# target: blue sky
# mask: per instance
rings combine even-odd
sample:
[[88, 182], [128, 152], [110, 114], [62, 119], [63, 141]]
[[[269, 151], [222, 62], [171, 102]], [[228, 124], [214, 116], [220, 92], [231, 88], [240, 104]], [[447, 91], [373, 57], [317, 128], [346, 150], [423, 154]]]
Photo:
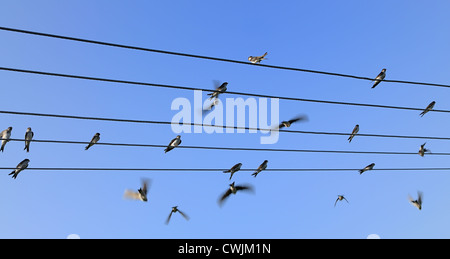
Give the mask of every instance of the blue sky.
[[[377, 234], [382, 238], [449, 238], [450, 192], [447, 187], [450, 177], [447, 172], [368, 172], [362, 175], [356, 172], [263, 172], [253, 179], [248, 172], [237, 172], [233, 177], [236, 182], [253, 184], [255, 194], [242, 193], [230, 198], [221, 209], [216, 200], [229, 186], [228, 175], [217, 172], [50, 172], [29, 170], [23, 172], [13, 181], [6, 170], [0, 181], [0, 238], [65, 238], [72, 233], [84, 238], [365, 238], [370, 234]], [[16, 28], [144, 47], [241, 60], [268, 52], [267, 64], [296, 67], [375, 77], [383, 67], [387, 69], [387, 79], [448, 83], [448, 68], [450, 64], [448, 3], [413, 1], [313, 1], [171, 1], [132, 1], [19, 1], [1, 1], [0, 26]], [[414, 107], [425, 107], [434, 99], [437, 109], [448, 110], [448, 89], [383, 82], [374, 89], [365, 81], [135, 51], [0, 31], [0, 66], [44, 71], [203, 88], [213, 88], [213, 80], [227, 81], [229, 91], [246, 92], [314, 99]], [[206, 168], [228, 168], [241, 161], [246, 169], [255, 168], [265, 159], [269, 160], [269, 168], [361, 168], [373, 162], [379, 168], [450, 167], [445, 156], [367, 155], [230, 151], [175, 149], [166, 155], [162, 149], [149, 148], [96, 146], [85, 152], [83, 145], [32, 143], [30, 153], [25, 153], [22, 142], [9, 142], [0, 157], [1, 167], [13, 167], [25, 158], [30, 158], [30, 167]], [[0, 71], [0, 83], [2, 91], [1, 109], [5, 110], [133, 119], [170, 121], [176, 112], [170, 109], [171, 102], [178, 97], [193, 99], [193, 92], [177, 90], [40, 76]], [[298, 114], [307, 114], [310, 121], [291, 127], [296, 130], [351, 132], [355, 124], [360, 124], [360, 133], [436, 136], [447, 136], [450, 129], [445, 113], [429, 113], [421, 119], [420, 112], [287, 101], [280, 100], [280, 119], [289, 119]], [[0, 130], [13, 126], [12, 138], [22, 138], [27, 127], [32, 127], [37, 139], [89, 141], [96, 132], [101, 132], [101, 142], [166, 144], [176, 136], [169, 126], [1, 115]], [[183, 145], [271, 148], [417, 152], [424, 140], [356, 137], [350, 145], [344, 136], [282, 134], [276, 145], [259, 145], [260, 134], [182, 134]], [[124, 189], [138, 188], [143, 177], [152, 179], [148, 204], [122, 199]], [[423, 210], [419, 211], [407, 202], [408, 193], [415, 197], [418, 190], [424, 191]], [[448, 152], [448, 141], [428, 140], [426, 146], [434, 152]], [[188, 223], [176, 213], [168, 226], [163, 223], [175, 204], [190, 216]], [[338, 194], [344, 194], [350, 203], [333, 204]]]

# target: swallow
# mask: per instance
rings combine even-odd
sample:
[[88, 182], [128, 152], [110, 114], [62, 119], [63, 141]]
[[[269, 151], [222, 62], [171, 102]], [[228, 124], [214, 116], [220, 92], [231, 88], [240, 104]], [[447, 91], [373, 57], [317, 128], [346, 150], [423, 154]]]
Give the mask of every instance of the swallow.
[[182, 142], [181, 140], [181, 136], [179, 135], [177, 135], [176, 138], [175, 138], [172, 140], [171, 141], [165, 150], [165, 154], [166, 153], [178, 146]]
[[280, 129], [284, 127], [289, 127], [294, 123], [295, 123], [299, 121], [306, 121], [308, 119], [307, 116], [298, 116], [288, 121], [283, 121], [279, 124], [278, 129]]
[[233, 175], [233, 174], [241, 169], [242, 163], [237, 163], [239, 164], [236, 164], [230, 169], [222, 172], [225, 173], [231, 173], [229, 180], [231, 180], [231, 179]]
[[372, 170], [375, 165], [375, 163], [371, 163], [371, 164], [360, 170], [359, 171], [360, 174], [364, 173], [365, 171]]
[[216, 90], [212, 93], [206, 94], [212, 96], [208, 99], [211, 100], [215, 98], [218, 98], [219, 94], [224, 93], [227, 89], [228, 82], [225, 82], [220, 85], [220, 86], [216, 88]]
[[189, 217], [184, 213], [177, 208], [179, 206], [176, 206], [172, 207], [172, 209], [166, 221], [166, 225], [168, 224], [171, 218], [172, 214], [177, 212], [181, 214], [186, 220], [189, 220]]
[[139, 200], [145, 202], [149, 201], [147, 197], [149, 185], [149, 180], [147, 179], [143, 179], [142, 181], [142, 185], [137, 191], [129, 190], [130, 189], [125, 190], [124, 197], [124, 198], [128, 199]]
[[90, 142], [85, 148], [85, 150], [87, 150], [92, 146], [97, 143], [100, 139], [100, 133], [96, 133], [93, 137]]
[[408, 194], [408, 198], [411, 204], [420, 210], [421, 210], [422, 206], [423, 194], [422, 192], [418, 191], [418, 198], [419, 199], [415, 200], [409, 195]]
[[26, 132], [25, 135], [25, 146], [24, 150], [26, 150], [26, 152], [29, 152], [29, 149], [31, 141], [34, 135], [34, 133], [31, 128], [32, 127], [28, 127]]
[[432, 110], [435, 104], [435, 101], [432, 101], [426, 108], [421, 114], [420, 112], [420, 116], [422, 117], [427, 113]]
[[268, 160], [264, 160], [264, 161], [257, 169], [252, 175], [252, 176], [256, 177], [259, 173], [267, 168]]
[[251, 63], [255, 64], [259, 64], [261, 61], [265, 59], [265, 57], [268, 53], [266, 51], [263, 55], [259, 56], [249, 56], [248, 59]]
[[423, 147], [427, 144], [425, 143], [423, 144], [422, 144], [419, 150], [418, 154], [423, 157], [426, 151], [427, 152], [432, 152], [428, 149], [427, 149]]
[[386, 75], [386, 69], [382, 69], [382, 70], [374, 80], [375, 82], [372, 87], [373, 88], [375, 88], [383, 79], [384, 81], [384, 79]]
[[8, 127], [5, 131], [4, 129], [0, 134], [0, 135], [2, 139], [0, 151], [4, 152], [4, 148], [7, 142], [11, 141], [10, 140], [12, 129], [12, 127]]
[[15, 179], [16, 179], [18, 174], [22, 171], [27, 168], [30, 161], [29, 159], [25, 159], [19, 163], [16, 167], [17, 168], [8, 175], [12, 175], [12, 178]]
[[349, 138], [348, 139], [349, 143], [351, 142], [354, 137], [359, 131], [359, 125], [357, 124], [354, 128]]
[[207, 113], [211, 112], [212, 108], [220, 103], [220, 100], [216, 98], [215, 100], [211, 102], [211, 103], [207, 108], [203, 108], [202, 111], [202, 115], [206, 115]]
[[338, 195], [338, 197], [335, 202], [334, 207], [335, 207], [338, 201], [340, 201], [344, 200], [348, 203], [349, 203], [347, 199], [342, 195]]
[[230, 186], [228, 190], [219, 198], [219, 205], [222, 205], [225, 200], [231, 195], [229, 194], [235, 194], [239, 191], [245, 190], [250, 191], [254, 190], [253, 189], [252, 187], [247, 185], [243, 185], [235, 186], [235, 182], [234, 182], [229, 185]]

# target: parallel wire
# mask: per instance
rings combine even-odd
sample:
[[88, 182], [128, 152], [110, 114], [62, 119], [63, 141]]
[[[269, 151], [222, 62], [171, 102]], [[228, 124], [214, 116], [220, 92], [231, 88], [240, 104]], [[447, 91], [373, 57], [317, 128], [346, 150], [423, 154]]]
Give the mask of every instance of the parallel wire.
[[[133, 81], [113, 79], [94, 77], [50, 72], [39, 71], [5, 67], [0, 67], [0, 70], [14, 72], [34, 74], [49, 76], [69, 78], [86, 80], [99, 81], [113, 83], [127, 84], [148, 86], [155, 87], [176, 89], [183, 90], [188, 90], [192, 91], [199, 90], [207, 92], [215, 92], [215, 90], [207, 89], [203, 88], [199, 88], [184, 86], [180, 86]], [[335, 101], [321, 100], [290, 97], [270, 95], [249, 93], [239, 92], [227, 91], [221, 94], [226, 94], [248, 96], [264, 98], [271, 98], [285, 100], [306, 102], [319, 103], [353, 106], [380, 108], [404, 110], [423, 111], [426, 109], [424, 108], [418, 108], [398, 106], [371, 104], [347, 102]], [[450, 113], [450, 110], [442, 110], [432, 109], [431, 112], [437, 112]]]
[[[45, 167], [37, 167], [35, 168], [27, 168], [24, 170], [51, 171], [157, 171], [162, 172], [166, 171], [179, 172], [213, 172], [218, 171], [222, 172], [230, 169], [228, 168], [219, 169], [215, 168], [57, 168], [53, 167], [49, 168]], [[266, 169], [262, 171], [271, 172], [329, 172], [334, 171], [338, 172], [343, 171], [358, 171], [362, 169], [362, 168], [353, 169], [339, 168], [277, 168], [275, 169]], [[369, 171], [450, 171], [450, 168], [375, 168]], [[14, 170], [17, 168], [11, 167], [0, 167], [0, 170]], [[249, 172], [256, 171], [256, 167], [255, 169], [240, 169], [240, 171], [245, 171]]]
[[[108, 121], [115, 122], [138, 123], [149, 124], [158, 124], [171, 125], [173, 124], [186, 126], [195, 126], [212, 127], [226, 129], [238, 129], [247, 130], [266, 131], [270, 131], [271, 129], [258, 128], [250, 127], [230, 126], [224, 125], [216, 125], [197, 123], [184, 122], [182, 123], [174, 123], [166, 121], [141, 120], [123, 119], [114, 118], [96, 117], [69, 115], [54, 114], [40, 113], [26, 112], [10, 111], [0, 110], [0, 114], [18, 115], [31, 116], [48, 117], [59, 118], [74, 119], [87, 120]], [[450, 140], [450, 137], [424, 136], [401, 135], [381, 134], [369, 134], [359, 133], [355, 135], [358, 137], [371, 137], [394, 138], [417, 139], [442, 140]], [[334, 132], [310, 131], [288, 130], [284, 129], [278, 129], [279, 132], [302, 134], [326, 135], [349, 136], [352, 134], [350, 133]]]
[[[170, 51], [146, 48], [106, 42], [79, 38], [59, 35], [26, 30], [4, 27], [0, 27], [0, 30], [33, 35], [67, 40], [80, 42], [113, 47], [129, 49], [141, 51], [151, 52], [172, 55], [194, 58], [241, 64], [246, 65], [258, 66], [275, 69], [286, 70], [301, 72], [312, 73], [333, 76], [349, 78], [363, 80], [374, 81], [374, 78], [331, 72], [307, 69], [290, 67], [262, 64], [254, 64], [249, 62], [215, 57], [192, 54]], [[443, 87], [450, 87], [450, 85], [433, 83], [399, 80], [393, 80], [385, 79], [384, 82], [407, 84]]]
[[[358, 151], [336, 150], [321, 150], [299, 149], [286, 149], [264, 148], [235, 147], [224, 147], [202, 146], [191, 146], [181, 145], [176, 147], [176, 149], [193, 149], [216, 150], [239, 151], [255, 151], [278, 152], [287, 152], [310, 153], [329, 153], [352, 154], [365, 154], [388, 155], [417, 155], [417, 152], [407, 152], [385, 151]], [[99, 142], [94, 145], [119, 146], [137, 147], [160, 148], [165, 148], [169, 145], [147, 144], [140, 144], [118, 143], [107, 143]], [[90, 142], [73, 141], [57, 140], [31, 140], [31, 142], [51, 143], [64, 144], [81, 144], [86, 145]], [[427, 155], [444, 156], [450, 155], [450, 153], [427, 153]], [[24, 139], [10, 139], [10, 141], [24, 141]], [[0, 139], [0, 141], [4, 139]]]

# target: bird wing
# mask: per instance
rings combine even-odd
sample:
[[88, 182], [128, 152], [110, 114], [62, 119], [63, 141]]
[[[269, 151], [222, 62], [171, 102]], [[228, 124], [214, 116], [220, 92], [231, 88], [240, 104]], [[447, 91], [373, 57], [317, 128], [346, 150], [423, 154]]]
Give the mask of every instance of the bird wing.
[[225, 199], [232, 193], [231, 189], [229, 189], [220, 197], [219, 202], [219, 204], [222, 204]]
[[307, 120], [307, 116], [302, 115], [304, 116], [299, 116], [294, 118], [290, 120], [289, 119], [289, 123], [293, 123], [298, 121]]
[[188, 216], [183, 212], [178, 209], [178, 212], [187, 220], [191, 219], [188, 217], [190, 216]]
[[335, 202], [334, 207], [335, 207], [339, 199], [338, 197]]
[[422, 204], [423, 197], [423, 193], [419, 191], [418, 192], [418, 199], [417, 200], [420, 205]]
[[142, 181], [142, 190], [145, 195], [148, 193], [149, 186], [150, 180], [148, 179], [144, 179], [140, 180]]
[[140, 200], [140, 194], [137, 192], [130, 190], [126, 189], [124, 193], [124, 197], [125, 199]]
[[239, 186], [235, 186], [236, 190], [242, 190], [253, 191], [253, 188], [250, 186], [246, 185], [243, 185]]
[[347, 199], [344, 197], [342, 198], [348, 203], [349, 203]]
[[168, 224], [170, 220], [173, 213], [173, 211], [171, 211], [167, 219], [166, 220], [165, 224]]

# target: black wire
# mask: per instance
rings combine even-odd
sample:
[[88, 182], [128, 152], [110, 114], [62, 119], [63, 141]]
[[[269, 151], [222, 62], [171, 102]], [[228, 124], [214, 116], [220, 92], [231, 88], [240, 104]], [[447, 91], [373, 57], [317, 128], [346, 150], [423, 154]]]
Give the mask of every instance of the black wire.
[[[374, 81], [373, 78], [359, 76], [339, 73], [322, 71], [307, 69], [279, 66], [263, 64], [254, 64], [250, 62], [221, 58], [199, 55], [177, 52], [147, 48], [134, 46], [130, 46], [121, 44], [111, 43], [66, 36], [32, 31], [5, 27], [0, 27], [0, 30], [15, 32], [34, 35], [54, 38], [75, 41], [106, 46], [130, 49], [135, 50], [180, 56], [203, 59], [225, 62], [233, 63], [263, 67], [277, 69], [294, 71], [311, 73], [350, 78], [362, 80]], [[408, 84], [443, 87], [450, 87], [450, 85], [433, 83], [421, 82], [398, 80], [391, 80], [385, 79], [384, 82]]]
[[[93, 117], [70, 115], [49, 114], [43, 113], [20, 112], [14, 111], [8, 111], [0, 110], [0, 114], [21, 115], [60, 118], [88, 120], [108, 121], [115, 122], [139, 123], [150, 124], [158, 124], [171, 125], [173, 122], [162, 121], [140, 120], [123, 119], [111, 118], [97, 117]], [[374, 137], [395, 138], [418, 139], [443, 140], [450, 140], [450, 137], [422, 136], [395, 135], [383, 134], [369, 134], [359, 133], [355, 136], [368, 137]], [[270, 129], [247, 127], [205, 124], [184, 122], [180, 125], [196, 126], [213, 127], [227, 129], [239, 129], [250, 130], [265, 131], [269, 131]], [[301, 134], [329, 135], [346, 136], [353, 135], [350, 133], [327, 132], [311, 131], [287, 130], [283, 129], [280, 129], [277, 131], [281, 132]]]
[[[217, 171], [222, 172], [230, 169], [228, 168], [221, 169], [201, 168], [137, 168], [55, 168], [37, 167], [35, 168], [26, 168], [25, 170], [53, 171], [157, 171], [164, 172], [162, 171], [185, 172], [212, 172]], [[262, 171], [271, 172], [311, 172], [350, 171], [358, 171], [363, 168], [354, 169], [336, 168], [309, 168], [311, 169], [303, 168], [279, 168], [277, 169], [266, 169]], [[450, 171], [450, 168], [375, 168], [369, 171]], [[0, 167], [0, 170], [14, 170], [17, 168], [11, 167]], [[240, 171], [244, 171], [251, 172], [256, 171], [256, 169], [240, 169]]]
[[[201, 146], [188, 146], [182, 145], [175, 148], [186, 149], [195, 149], [216, 150], [239, 151], [256, 151], [279, 152], [288, 152], [311, 153], [329, 153], [352, 154], [366, 154], [389, 155], [417, 155], [419, 152], [406, 152], [384, 151], [356, 151], [334, 150], [320, 150], [298, 149], [284, 149], [262, 148], [235, 147], [223, 147]], [[168, 145], [146, 144], [139, 144], [117, 143], [107, 143], [99, 142], [94, 145], [122, 146], [137, 147], [166, 148]], [[31, 140], [31, 142], [51, 143], [66, 144], [81, 144], [86, 145], [90, 142], [71, 141], [59, 140]], [[450, 155], [450, 153], [427, 153], [427, 155], [437, 155], [446, 156]], [[24, 141], [24, 139], [8, 139], [11, 141]]]
[[[168, 88], [183, 90], [199, 90], [207, 92], [214, 92], [215, 90], [206, 89], [202, 88], [197, 88], [184, 86], [180, 86], [161, 84], [121, 80], [75, 75], [47, 72], [4, 67], [0, 67], [0, 70], [15, 72], [26, 73], [50, 76], [70, 78], [99, 81], [115, 83], [138, 85], [157, 87]], [[248, 96], [266, 98], [271, 98], [294, 101], [332, 104], [353, 106], [357, 106], [379, 108], [396, 109], [403, 110], [424, 111], [426, 108], [418, 108], [395, 106], [383, 105], [371, 104], [357, 103], [334, 101], [320, 100], [289, 97], [276, 96], [272, 95], [256, 94], [240, 92], [227, 91], [222, 94], [227, 94]], [[450, 110], [439, 110], [433, 109], [429, 111], [438, 112], [450, 113]]]

